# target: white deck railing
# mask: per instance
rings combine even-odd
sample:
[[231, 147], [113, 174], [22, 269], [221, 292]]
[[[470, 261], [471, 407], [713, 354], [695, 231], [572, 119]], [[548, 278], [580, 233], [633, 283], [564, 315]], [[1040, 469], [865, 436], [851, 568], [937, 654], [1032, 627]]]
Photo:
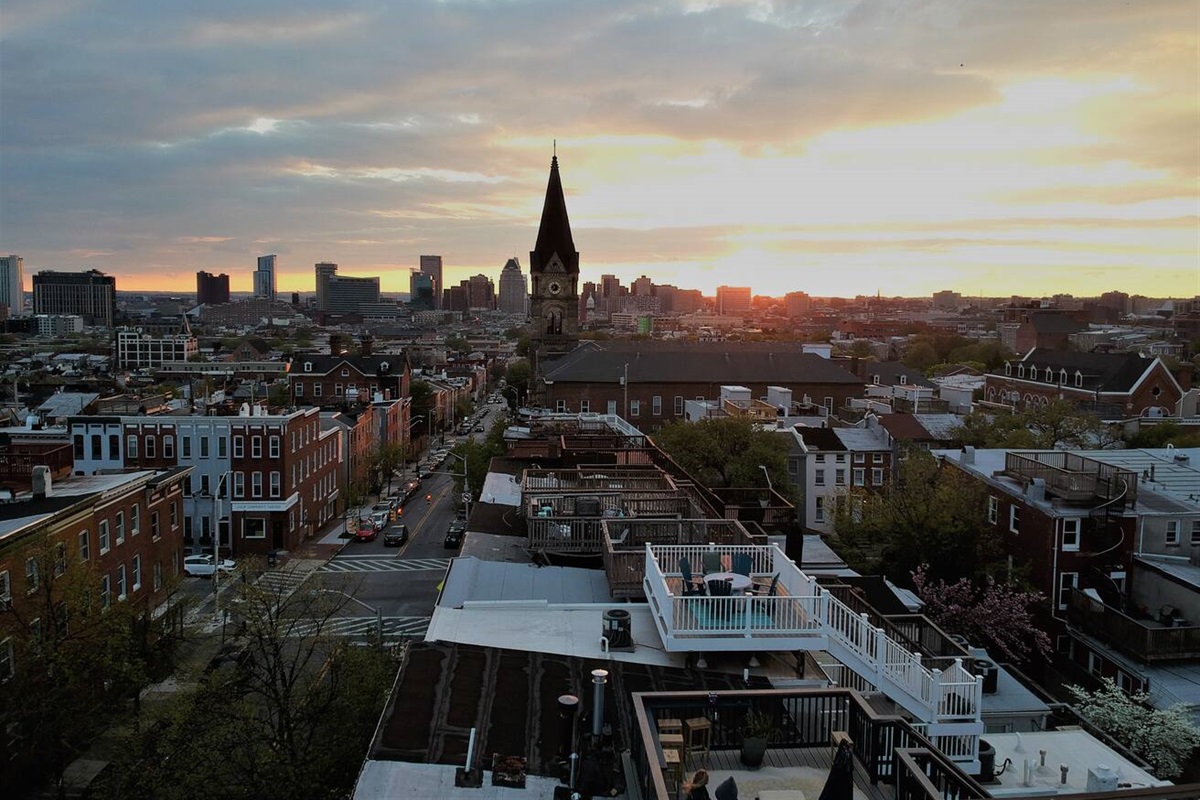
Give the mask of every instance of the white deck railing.
[[[865, 614], [856, 613], [808, 577], [776, 546], [646, 545], [645, 591], [667, 651], [760, 650], [825, 650], [904, 708], [930, 724], [979, 723], [983, 684], [957, 661], [947, 670], [928, 669], [919, 655], [908, 650], [872, 624]], [[735, 555], [749, 555], [751, 580], [762, 587], [779, 575], [776, 596], [684, 596], [681, 563], [686, 557], [694, 581], [702, 580], [705, 553], [720, 555], [722, 571], [730, 570]]]

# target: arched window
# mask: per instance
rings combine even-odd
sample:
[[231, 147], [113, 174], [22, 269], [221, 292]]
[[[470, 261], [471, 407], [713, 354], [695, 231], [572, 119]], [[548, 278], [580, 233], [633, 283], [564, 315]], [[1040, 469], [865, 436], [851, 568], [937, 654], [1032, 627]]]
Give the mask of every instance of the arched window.
[[1062, 369], [1060, 372], [1060, 383], [1065, 385], [1068, 379], [1066, 370]]
[[1024, 378], [1024, 364], [1020, 364], [1019, 366], [1018, 364], [1018, 377], [1020, 378]]
[[1005, 362], [1005, 375], [1012, 375], [1012, 366], [1010, 362]]
[[1075, 387], [1082, 387], [1083, 383], [1083, 377], [1081, 372], [1077, 370], [1075, 373]]

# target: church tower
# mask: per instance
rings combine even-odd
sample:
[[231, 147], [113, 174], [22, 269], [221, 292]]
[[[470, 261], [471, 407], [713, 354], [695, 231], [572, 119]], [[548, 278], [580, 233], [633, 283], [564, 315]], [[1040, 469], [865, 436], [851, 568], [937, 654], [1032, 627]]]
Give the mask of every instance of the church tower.
[[579, 277], [579, 254], [575, 249], [566, 208], [556, 153], [552, 158], [548, 184], [535, 248], [530, 253], [530, 315], [532, 322], [531, 348], [535, 379], [540, 375], [540, 363], [543, 359], [556, 357], [572, 350], [578, 344], [579, 314], [578, 281]]

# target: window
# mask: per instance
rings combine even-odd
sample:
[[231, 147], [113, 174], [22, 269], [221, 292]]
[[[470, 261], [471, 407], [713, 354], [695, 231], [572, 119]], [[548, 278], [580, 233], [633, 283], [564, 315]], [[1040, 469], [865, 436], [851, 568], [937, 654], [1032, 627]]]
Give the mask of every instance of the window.
[[184, 459], [190, 459], [192, 451], [191, 444], [191, 435], [185, 435], [180, 438], [181, 452], [181, 457]]
[[1010, 506], [1009, 530], [1014, 533], [1019, 533], [1020, 525], [1020, 507], [1014, 504], [1015, 505]]
[[277, 471], [272, 471], [270, 474], [270, 496], [274, 498], [280, 497], [281, 491], [281, 473]]
[[116, 571], [117, 577], [116, 585], [117, 593], [117, 600], [122, 601], [127, 597], [127, 571], [124, 564], [119, 564]]
[[55, 556], [54, 573], [56, 577], [62, 576], [66, 572], [67, 562], [66, 543], [60, 542], [55, 545]]
[[171, 528], [174, 529], [178, 528], [178, 505], [172, 501], [169, 506], [169, 516]]
[[852, 481], [854, 486], [865, 486], [865, 468], [854, 468], [852, 471]]
[[243, 518], [243, 537], [249, 539], [264, 539], [266, 535], [266, 520], [263, 518]]
[[251, 474], [252, 482], [252, 497], [261, 499], [263, 486], [262, 473], [259, 471], [255, 471]]
[[344, 390], [343, 384], [339, 383], [335, 383], [335, 396], [339, 397], [343, 396]]
[[906, 385], [907, 383], [907, 376], [905, 375], [900, 375], [899, 377], [899, 381], [901, 385]]
[[81, 460], [85, 458], [84, 441], [84, 437], [80, 434], [76, 434], [73, 438], [73, 457], [77, 460]]
[[116, 434], [109, 434], [109, 460], [120, 460], [120, 437]]
[[1200, 545], [1200, 520], [1194, 520], [1191, 524], [1191, 534], [1190, 541], [1192, 545]]
[[5, 610], [11, 606], [11, 579], [8, 571], [0, 571], [0, 610]]
[[26, 559], [25, 568], [27, 591], [31, 593], [37, 590], [40, 584], [40, 565], [37, 556], [31, 556]]
[[831, 396], [826, 396], [823, 401], [823, 405], [827, 412], [832, 412], [834, 405], [834, 398]]
[[1018, 366], [1018, 378], [1024, 378], [1025, 368], [1023, 363]]
[[873, 486], [881, 486], [883, 483], [884, 470], [880, 468], [872, 468], [871, 473], [871, 481]]
[[239, 471], [234, 473], [233, 497], [241, 499], [245, 498], [245, 474]]
[[323, 390], [323, 385], [320, 383], [313, 383], [313, 397], [321, 397]]
[[854, 452], [852, 459], [854, 464], [861, 464], [865, 463], [865, 453], [861, 452]]
[[674, 414], [681, 417], [684, 413], [684, 396], [674, 396]]
[[840, 453], [835, 455], [835, 459], [836, 463], [846, 463], [846, 454]]
[[126, 443], [126, 454], [129, 459], [137, 459], [138, 455], [138, 440], [136, 435], [128, 435]]
[[835, 485], [845, 485], [846, 481], [846, 470], [840, 468], [835, 470]]
[[556, 401], [556, 412], [560, 413], [564, 413], [567, 409], [567, 405], [565, 399], [560, 399]]
[[877, 464], [882, 464], [884, 460], [883, 453], [877, 452], [872, 454], [872, 463]]
[[170, 459], [174, 458], [174, 443], [175, 439], [173, 435], [167, 434], [163, 439], [163, 458]]
[[825, 497], [817, 496], [816, 501], [814, 519], [814, 523], [825, 523], [824, 503]]
[[85, 528], [78, 535], [77, 557], [82, 562], [87, 562], [90, 558], [90, 534], [89, 530]]
[[[229, 447], [229, 439], [227, 435], [222, 434], [217, 437], [217, 458], [226, 460]], [[207, 439], [203, 439], [201, 447], [201, 456], [207, 458], [209, 454]]]
[[1082, 387], [1083, 383], [1083, 377], [1081, 372], [1076, 371], [1075, 376], [1075, 387]]
[[662, 416], [662, 397], [657, 395], [652, 397], [652, 416]]
[[93, 434], [91, 437], [91, 457], [94, 459], [99, 460], [103, 458], [102, 447], [102, 438], [100, 434]]
[[15, 673], [14, 664], [14, 648], [11, 638], [7, 638], [0, 642], [0, 682], [6, 681], [13, 677]]
[[825, 469], [815, 469], [814, 472], [814, 485], [819, 486], [825, 486]]
[[116, 527], [118, 536], [123, 542], [125, 535], [125, 520], [124, 511], [119, 511], [116, 516]]
[[1080, 548], [1080, 538], [1081, 520], [1077, 518], [1062, 520], [1062, 550], [1065, 552], [1077, 552]]
[[244, 436], [233, 436], [233, 458], [238, 459], [244, 458]]
[[206, 475], [200, 475], [200, 495], [208, 495], [210, 492], [210, 476]]
[[631, 400], [630, 403], [630, 417], [636, 417], [640, 416], [640, 400]]
[[106, 574], [101, 577], [101, 587], [100, 591], [101, 603], [102, 608], [108, 608], [111, 603], [111, 580], [110, 575]]
[[295, 392], [294, 392], [297, 397], [302, 397], [304, 394], [304, 384], [301, 382], [296, 382], [295, 387]]
[[258, 459], [262, 458], [262, 436], [253, 436], [251, 439], [251, 458]]
[[617, 413], [617, 403], [615, 400], [607, 401], [607, 408], [606, 412], [608, 415], [615, 416]]
[[155, 452], [156, 454], [155, 438], [151, 435], [146, 435], [144, 446], [145, 458], [152, 459], [156, 457]]
[[159, 520], [159, 511], [155, 511], [151, 513], [151, 534], [153, 539], [158, 539], [160, 535]]
[[[103, 520], [98, 523], [98, 530], [99, 550], [101, 556], [109, 551], [110, 547], [110, 541], [109, 524], [107, 520]], [[118, 528], [118, 543], [124, 540]]]
[[1059, 587], [1058, 608], [1061, 610], [1067, 608], [1070, 590], [1078, 586], [1078, 573], [1070, 572], [1065, 572], [1059, 574]]
[[161, 590], [163, 581], [162, 566], [160, 561], [155, 561], [152, 571], [153, 579], [153, 590], [156, 591]]
[[1180, 542], [1180, 524], [1179, 520], [1168, 520], [1166, 523], [1166, 533], [1165, 542], [1167, 546], [1179, 546]]
[[135, 554], [132, 561], [132, 591], [137, 592], [141, 586], [141, 558], [140, 554]]
[[825, 462], [827, 456], [823, 453], [816, 453], [815, 458], [816, 462], [821, 463]]
[[141, 528], [141, 521], [140, 504], [135, 504], [131, 510], [131, 524], [130, 524], [132, 535], [139, 535]]
[[348, 377], [349, 375], [349, 371], [350, 370], [343, 368], [340, 373], [341, 377]]
[[269, 440], [269, 458], [276, 459], [280, 458], [280, 454], [281, 450], [280, 445], [280, 437], [277, 435], [272, 435]]
[[987, 521], [991, 524], [995, 524], [998, 519], [998, 513], [999, 501], [997, 497], [993, 496], [989, 496], [987, 500]]
[[590, 413], [590, 401], [586, 400], [580, 400], [580, 413]]
[[312, 372], [313, 366], [312, 362], [304, 362], [303, 369], [304, 372], [308, 373]]

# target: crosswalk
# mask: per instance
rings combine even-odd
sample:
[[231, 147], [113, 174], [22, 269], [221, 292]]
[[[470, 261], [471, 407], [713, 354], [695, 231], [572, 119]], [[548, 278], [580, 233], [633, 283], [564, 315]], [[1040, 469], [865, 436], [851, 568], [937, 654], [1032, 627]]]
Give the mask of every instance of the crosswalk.
[[310, 573], [301, 571], [283, 571], [272, 570], [263, 573], [256, 581], [255, 585], [281, 597], [285, 597], [289, 595], [304, 582]]
[[[291, 635], [297, 637], [314, 635], [319, 630], [325, 636], [342, 636], [358, 639], [371, 640], [376, 636], [377, 622], [374, 617], [335, 617], [323, 621], [308, 619], [298, 620], [291, 630]], [[431, 618], [427, 616], [383, 616], [382, 621], [383, 637], [387, 639], [406, 638], [424, 638]]]
[[415, 559], [402, 559], [391, 557], [356, 556], [347, 558], [336, 558], [320, 567], [318, 571], [330, 573], [408, 571], [445, 571], [451, 559], [441, 558]]

